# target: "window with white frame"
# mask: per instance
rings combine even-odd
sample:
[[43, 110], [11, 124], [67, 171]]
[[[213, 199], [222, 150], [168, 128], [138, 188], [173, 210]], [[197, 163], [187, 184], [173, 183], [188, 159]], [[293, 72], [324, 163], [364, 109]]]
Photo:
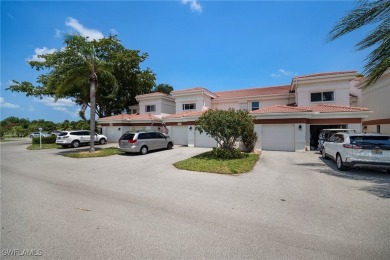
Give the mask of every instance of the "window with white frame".
[[145, 112], [155, 112], [156, 110], [155, 105], [146, 105], [145, 108]]
[[195, 103], [192, 103], [188, 104], [183, 104], [182, 107], [183, 110], [192, 110], [196, 109], [196, 105]]
[[259, 101], [255, 101], [251, 102], [251, 109], [252, 111], [257, 110], [260, 108], [259, 103]]
[[330, 91], [326, 92], [319, 92], [311, 93], [311, 102], [317, 102], [330, 101], [334, 101], [334, 91]]

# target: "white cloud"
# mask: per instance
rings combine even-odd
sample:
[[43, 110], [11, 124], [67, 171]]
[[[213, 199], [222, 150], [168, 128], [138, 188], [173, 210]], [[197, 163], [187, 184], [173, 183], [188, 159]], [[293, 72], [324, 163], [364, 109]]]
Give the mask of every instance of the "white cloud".
[[186, 5], [189, 4], [192, 11], [199, 13], [201, 13], [203, 10], [203, 8], [201, 4], [196, 0], [181, 0], [181, 3]]
[[12, 20], [14, 20], [14, 16], [10, 13], [7, 13], [7, 16]]
[[55, 37], [57, 38], [61, 38], [62, 37], [64, 32], [60, 30], [56, 29], [55, 32]]
[[66, 26], [70, 27], [79, 33], [80, 33], [81, 36], [85, 37], [89, 37], [90, 40], [98, 40], [103, 38], [104, 37], [102, 33], [99, 31], [95, 29], [90, 29], [85, 27], [81, 24], [75, 19], [71, 17], [68, 17], [65, 23]]
[[0, 97], [0, 107], [3, 108], [11, 108], [13, 109], [21, 107], [19, 105], [5, 102], [5, 99], [2, 97]]
[[72, 109], [75, 105], [75, 104], [72, 100], [68, 99], [58, 99], [56, 102], [54, 98], [50, 97], [44, 97], [41, 99], [36, 98], [34, 101], [37, 102], [42, 103], [45, 105], [50, 107], [54, 110], [62, 112], [66, 114], [68, 114], [74, 117], [78, 117], [78, 110]]
[[70, 107], [75, 105], [75, 104], [72, 100], [68, 99], [58, 99], [56, 102], [54, 98], [50, 97], [44, 97], [41, 99], [35, 99], [36, 102], [39, 102], [51, 107]]
[[283, 76], [288, 76], [297, 75], [297, 73], [296, 73], [282, 69], [280, 69], [275, 73], [273, 73], [269, 76], [276, 78]]
[[49, 49], [45, 47], [42, 48], [36, 48], [35, 50], [35, 54], [32, 56], [26, 59], [28, 61], [45, 61], [45, 59], [44, 58], [40, 58], [39, 55], [55, 53], [56, 49]]
[[115, 29], [110, 29], [110, 33], [113, 35], [118, 35], [119, 34], [117, 30]]

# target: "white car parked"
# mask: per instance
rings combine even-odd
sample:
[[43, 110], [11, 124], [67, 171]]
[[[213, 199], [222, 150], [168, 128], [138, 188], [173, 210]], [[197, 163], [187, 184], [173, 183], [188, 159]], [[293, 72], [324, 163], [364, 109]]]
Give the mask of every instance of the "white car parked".
[[128, 131], [120, 137], [118, 142], [119, 146], [119, 150], [128, 153], [134, 153], [136, 152], [145, 155], [148, 151], [161, 149], [172, 149], [174, 145], [173, 141], [170, 137], [159, 132], [134, 132]]
[[[56, 144], [62, 145], [63, 147], [67, 147], [72, 146], [70, 147], [76, 148], [80, 146], [82, 144], [89, 144], [90, 142], [90, 131], [86, 130], [78, 130], [76, 131], [63, 131], [58, 135], [56, 140]], [[103, 135], [99, 135], [95, 133], [94, 138], [95, 143], [104, 144], [107, 142], [107, 137]]]
[[372, 134], [363, 133], [365, 134], [347, 133], [339, 132], [330, 137], [323, 145], [322, 154], [322, 158], [326, 159], [330, 157], [336, 161], [336, 165], [339, 170], [346, 170], [347, 167], [363, 167], [384, 169], [388, 172], [390, 172], [390, 135]]
[[30, 134], [30, 138], [34, 138], [42, 136], [43, 137], [45, 137], [50, 136], [46, 133], [34, 132]]

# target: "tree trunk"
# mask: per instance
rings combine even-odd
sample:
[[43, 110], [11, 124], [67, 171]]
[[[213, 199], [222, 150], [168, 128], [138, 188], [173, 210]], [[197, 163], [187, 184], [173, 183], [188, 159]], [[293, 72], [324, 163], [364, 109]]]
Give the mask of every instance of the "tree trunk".
[[96, 93], [97, 79], [97, 75], [94, 73], [92, 73], [89, 80], [90, 82], [90, 148], [89, 153], [95, 152], [95, 125], [96, 105]]

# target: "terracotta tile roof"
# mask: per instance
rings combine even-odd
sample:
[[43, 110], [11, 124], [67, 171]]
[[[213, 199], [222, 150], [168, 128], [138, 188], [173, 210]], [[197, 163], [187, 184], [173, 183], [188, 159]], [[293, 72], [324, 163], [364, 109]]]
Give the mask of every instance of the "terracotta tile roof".
[[296, 78], [302, 78], [315, 77], [322, 76], [335, 75], [344, 74], [353, 73], [357, 73], [357, 71], [349, 70], [351, 71], [344, 71], [334, 72], [330, 72], [320, 73], [310, 74], [299, 76], [293, 77]]
[[370, 111], [369, 109], [360, 107], [350, 107], [344, 106], [328, 105], [320, 104], [322, 105], [312, 106], [308, 106], [294, 107], [282, 105], [278, 105], [266, 107], [258, 110], [252, 111], [249, 113], [254, 114], [261, 114], [282, 113], [289, 113], [312, 112], [326, 113], [347, 112], [355, 112]]
[[117, 120], [159, 120], [161, 119], [157, 117], [150, 114], [130, 114], [118, 114], [120, 115], [116, 115], [107, 117], [100, 118], [99, 121], [102, 120], [106, 121]]
[[291, 113], [308, 112], [312, 112], [310, 111], [312, 110], [301, 107], [295, 107], [283, 105], [273, 105], [275, 106], [271, 106], [259, 109], [259, 110], [250, 111], [250, 114], [261, 114], [280, 113]]
[[310, 109], [314, 112], [326, 113], [341, 112], [352, 112], [371, 111], [367, 108], [359, 107], [350, 107], [344, 106], [330, 105], [320, 104], [322, 105], [313, 106], [309, 106], [305, 108]]
[[179, 90], [175, 90], [171, 92], [173, 94], [183, 92], [188, 92], [198, 90], [203, 90], [211, 92], [209, 90], [203, 87], [193, 87], [195, 88], [190, 88]]
[[267, 95], [271, 95], [289, 93], [290, 87], [290, 85], [283, 85], [281, 86], [270, 87], [258, 88], [244, 89], [227, 91], [215, 92], [213, 92], [217, 95], [217, 99], [222, 98], [244, 97], [252, 96]]
[[164, 119], [167, 118], [179, 118], [188, 117], [197, 116], [201, 116], [206, 110], [202, 111], [197, 111], [187, 112], [183, 112], [181, 113], [168, 115], [163, 117]]

